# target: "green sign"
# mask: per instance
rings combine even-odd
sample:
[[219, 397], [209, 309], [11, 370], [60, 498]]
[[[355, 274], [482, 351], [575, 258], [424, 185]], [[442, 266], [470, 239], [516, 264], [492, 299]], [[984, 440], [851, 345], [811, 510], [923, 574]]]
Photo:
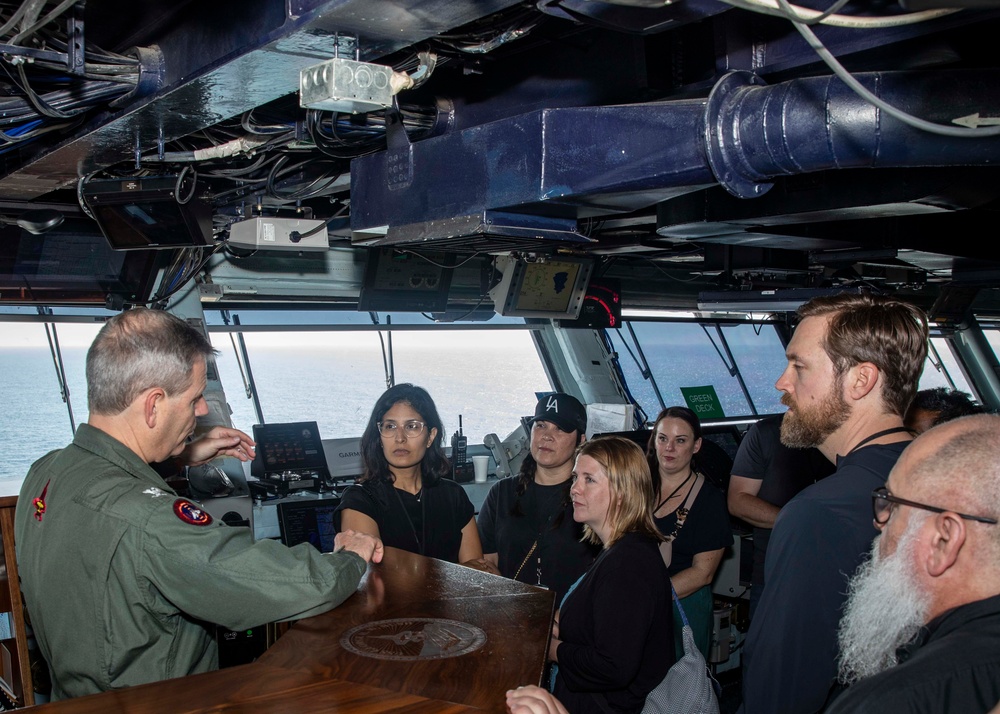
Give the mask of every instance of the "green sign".
[[724, 418], [725, 414], [713, 385], [692, 387], [681, 387], [680, 390], [689, 408], [702, 420], [720, 418]]

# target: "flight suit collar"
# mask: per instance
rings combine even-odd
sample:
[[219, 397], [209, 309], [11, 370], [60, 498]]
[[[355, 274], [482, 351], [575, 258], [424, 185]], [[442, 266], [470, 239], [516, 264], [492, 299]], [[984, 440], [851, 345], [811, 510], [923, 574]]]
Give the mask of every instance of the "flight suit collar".
[[120, 442], [99, 429], [88, 424], [84, 423], [77, 428], [73, 443], [77, 447], [94, 454], [111, 463], [137, 480], [146, 482], [155, 487], [172, 494], [177, 495], [174, 491], [152, 467], [141, 459], [136, 453]]

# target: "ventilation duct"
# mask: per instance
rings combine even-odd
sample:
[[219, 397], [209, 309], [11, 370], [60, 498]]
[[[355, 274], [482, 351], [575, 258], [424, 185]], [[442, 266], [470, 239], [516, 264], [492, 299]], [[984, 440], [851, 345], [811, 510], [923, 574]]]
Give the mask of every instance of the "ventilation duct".
[[[708, 100], [688, 100], [642, 105], [548, 109], [461, 130], [355, 160], [352, 165], [352, 231], [368, 245], [413, 243], [446, 239], [453, 248], [459, 246], [454, 218], [502, 212], [507, 224], [531, 232], [541, 217], [564, 221], [642, 209], [661, 201], [718, 184], [741, 199], [765, 194], [775, 177], [830, 169], [988, 165], [1000, 162], [1000, 140], [946, 137], [911, 128], [860, 99], [835, 77], [801, 78], [769, 87], [750, 73], [731, 73], [718, 82]], [[1000, 115], [997, 71], [868, 73], [857, 77], [879, 97], [913, 114], [942, 124], [975, 112], [990, 116]]]

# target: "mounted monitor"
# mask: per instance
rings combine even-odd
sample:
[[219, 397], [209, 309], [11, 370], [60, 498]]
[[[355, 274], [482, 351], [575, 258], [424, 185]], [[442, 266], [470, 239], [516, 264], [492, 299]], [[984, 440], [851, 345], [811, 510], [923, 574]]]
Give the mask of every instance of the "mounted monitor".
[[489, 292], [499, 315], [532, 318], [575, 319], [579, 316], [593, 268], [593, 261], [586, 259], [558, 257], [530, 262], [522, 259], [504, 257], [497, 260], [497, 269], [501, 271], [503, 276], [499, 284]]
[[0, 227], [0, 304], [85, 305], [118, 309], [125, 304], [142, 304], [149, 300], [161, 258], [169, 257], [152, 251], [119, 252], [112, 249], [92, 221], [78, 218], [67, 218], [61, 225], [41, 235], [34, 235], [14, 225]]
[[591, 280], [587, 288], [579, 316], [576, 320], [564, 320], [560, 322], [560, 327], [578, 327], [594, 329], [620, 328], [622, 318], [621, 281], [616, 279], [596, 278]]
[[83, 188], [83, 197], [110, 245], [117, 250], [175, 249], [207, 246], [213, 243], [212, 206], [194, 197], [184, 203], [177, 201], [177, 176], [162, 177], [90, 180]]
[[290, 547], [306, 541], [325, 554], [334, 551], [336, 531], [334, 524], [334, 515], [341, 499], [336, 497], [323, 499], [305, 498], [298, 500], [287, 499], [277, 504], [280, 539], [283, 544]]
[[256, 454], [251, 466], [251, 474], [259, 479], [293, 474], [303, 477], [309, 477], [324, 483], [330, 479], [324, 450], [317, 423], [313, 420], [308, 422], [274, 423], [253, 426]]
[[446, 312], [455, 258], [453, 254], [432, 252], [416, 254], [411, 252], [402, 252], [389, 248], [369, 250], [364, 281], [359, 297], [358, 310], [364, 312], [426, 312], [441, 313]]

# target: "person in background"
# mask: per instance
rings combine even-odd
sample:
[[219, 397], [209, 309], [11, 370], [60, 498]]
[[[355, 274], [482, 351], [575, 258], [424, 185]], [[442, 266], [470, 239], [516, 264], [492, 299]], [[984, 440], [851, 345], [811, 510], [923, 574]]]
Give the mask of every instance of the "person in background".
[[788, 409], [782, 422], [781, 439], [786, 446], [800, 449], [815, 446], [838, 467], [832, 475], [802, 491], [781, 509], [772, 532], [765, 567], [766, 587], [744, 644], [743, 713], [748, 714], [812, 714], [821, 708], [836, 677], [837, 631], [848, 578], [862, 562], [876, 533], [869, 514], [870, 491], [883, 486], [890, 470], [912, 438], [901, 419], [914, 395], [927, 353], [928, 330], [926, 316], [916, 307], [888, 297], [844, 294], [813, 299], [799, 309], [800, 322], [786, 350], [788, 365], [776, 384]]
[[474, 508], [462, 486], [449, 479], [450, 466], [438, 439], [444, 429], [436, 407], [427, 391], [411, 384], [399, 384], [390, 388], [377, 399], [361, 441], [364, 474], [345, 492], [335, 516], [337, 530], [353, 530], [380, 538], [385, 545], [426, 556], [483, 569], [485, 565], [474, 516]]
[[289, 549], [273, 540], [254, 541], [249, 528], [225, 526], [196, 503], [178, 496], [149, 465], [173, 458], [187, 464], [201, 464], [223, 455], [249, 461], [255, 443], [240, 430], [216, 426], [200, 439], [188, 442], [199, 418], [209, 413], [204, 397], [208, 360], [215, 352], [205, 335], [170, 313], [138, 308], [118, 314], [104, 324], [86, 355], [89, 419], [77, 429], [72, 445], [42, 457], [31, 468], [23, 484], [15, 514], [15, 528], [22, 589], [36, 639], [51, 672], [53, 701], [208, 671], [219, 666], [213, 623], [235, 630], [322, 613], [336, 606], [355, 592], [369, 561], [380, 562], [383, 545], [375, 538], [350, 531], [336, 534], [336, 554], [322, 554], [307, 543]]
[[548, 587], [556, 591], [556, 602], [560, 602], [568, 589], [588, 568], [599, 550], [598, 546], [582, 541], [583, 527], [574, 521], [569, 494], [575, 451], [585, 438], [587, 420], [586, 409], [577, 399], [565, 393], [554, 393], [541, 398], [537, 403], [531, 427], [530, 453], [523, 459], [518, 477], [502, 479], [491, 488], [478, 515], [478, 527], [486, 560], [497, 566], [501, 575], [527, 583]]
[[618, 437], [603, 437], [587, 442], [579, 449], [574, 468], [571, 492], [575, 520], [585, 526], [585, 538], [604, 547], [594, 563], [564, 599], [556, 616], [549, 647], [549, 660], [557, 664], [553, 669], [553, 694], [574, 714], [640, 711], [649, 692], [660, 683], [675, 660], [672, 616], [665, 604], [671, 600], [670, 583], [658, 546], [663, 539], [652, 521], [652, 493], [649, 487], [649, 472], [642, 450], [629, 440]]
[[727, 496], [728, 512], [753, 526], [753, 565], [750, 598], [750, 617], [752, 618], [765, 586], [764, 573], [765, 556], [772, 528], [780, 510], [789, 500], [806, 487], [834, 472], [833, 464], [816, 449], [792, 449], [781, 444], [780, 431], [783, 415], [777, 415], [760, 420], [750, 427], [740, 444], [733, 465]]
[[957, 390], [939, 387], [918, 391], [904, 417], [904, 425], [914, 433], [918, 435], [935, 425], [943, 423], [962, 416], [983, 413], [983, 408], [974, 402], [968, 394]]
[[839, 633], [839, 678], [850, 687], [827, 708], [829, 714], [893, 714], [918, 711], [983, 714], [1000, 701], [1000, 512], [996, 495], [1000, 489], [1000, 416], [980, 415], [962, 418], [928, 430], [908, 447], [893, 469], [886, 484], [872, 495], [873, 516], [881, 534], [871, 548], [871, 557], [851, 579], [848, 598]]
[[[663, 410], [657, 417], [647, 448], [647, 457], [654, 495], [654, 523], [667, 540], [661, 548], [672, 582], [691, 625], [697, 646], [707, 658], [712, 628], [713, 610], [711, 583], [726, 548], [732, 545], [733, 539], [724, 495], [695, 469], [694, 456], [701, 449], [702, 437], [700, 421], [693, 411], [685, 407], [674, 406]], [[680, 640], [681, 620], [675, 606], [671, 606], [674, 613], [674, 628], [677, 638], [675, 651], [678, 658], [684, 650]]]

